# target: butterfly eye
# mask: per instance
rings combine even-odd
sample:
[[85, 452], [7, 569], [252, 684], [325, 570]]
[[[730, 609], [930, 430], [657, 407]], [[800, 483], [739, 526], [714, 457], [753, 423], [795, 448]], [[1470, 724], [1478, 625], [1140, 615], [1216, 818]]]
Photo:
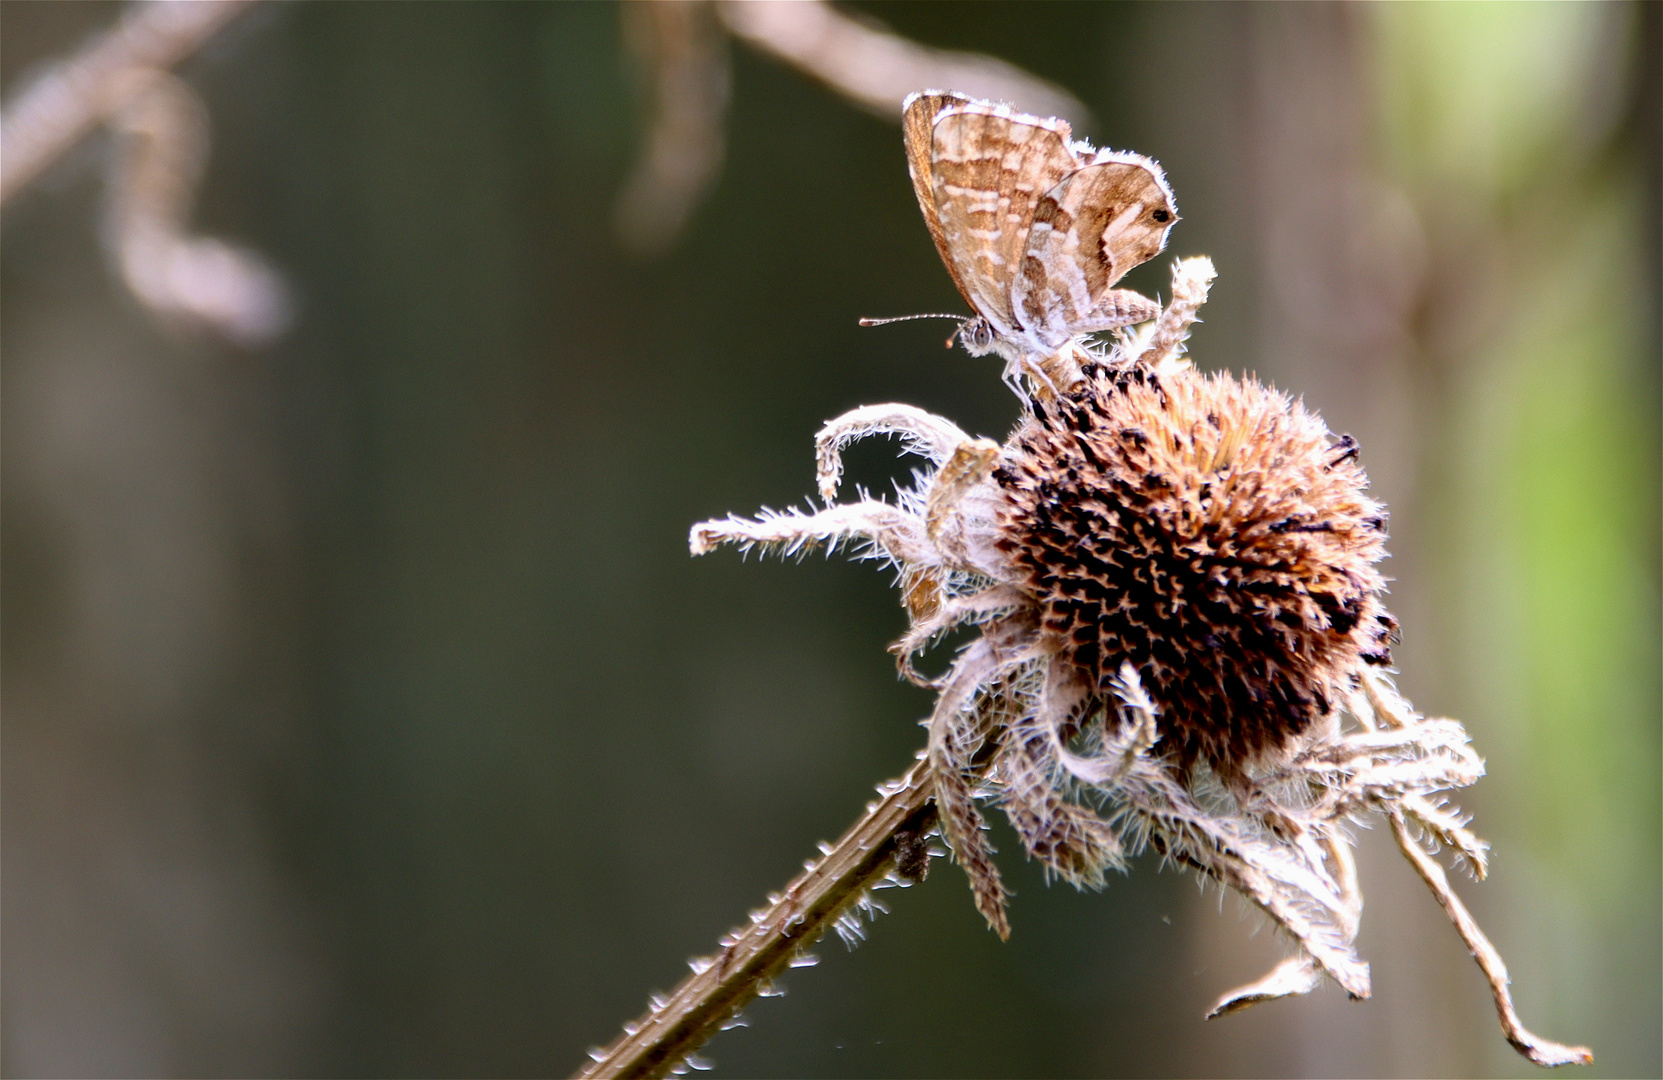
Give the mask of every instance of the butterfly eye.
[[1158, 208], [1151, 212], [1151, 218], [1158, 223], [1166, 223], [1171, 219], [1171, 215], [1167, 210]]

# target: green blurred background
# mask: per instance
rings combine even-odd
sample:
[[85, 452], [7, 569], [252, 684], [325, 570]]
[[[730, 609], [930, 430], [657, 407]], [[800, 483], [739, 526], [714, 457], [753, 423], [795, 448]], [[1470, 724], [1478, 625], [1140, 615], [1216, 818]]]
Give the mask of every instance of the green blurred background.
[[[648, 101], [610, 4], [288, 4], [254, 9], [179, 69], [207, 103], [214, 143], [194, 226], [259, 251], [296, 295], [293, 329], [258, 350], [159, 327], [125, 292], [99, 244], [108, 138], [90, 138], [6, 209], [0, 268], [3, 452], [3, 827], [0, 1067], [7, 1075], [532, 1075], [568, 1073], [842, 828], [921, 743], [929, 696], [898, 682], [884, 646], [904, 623], [887, 573], [816, 556], [799, 565], [686, 555], [692, 521], [801, 501], [813, 491], [811, 437], [821, 421], [857, 404], [908, 401], [998, 438], [1017, 415], [995, 362], [941, 349], [942, 323], [857, 330], [856, 316], [962, 309], [920, 223], [894, 125], [736, 41], [723, 167], [681, 235], [657, 258], [629, 257], [614, 237], [612, 210], [642, 141]], [[1221, 271], [1192, 355], [1295, 391], [1361, 442], [1375, 491], [1393, 510], [1392, 606], [1404, 625], [1400, 684], [1421, 709], [1464, 719], [1491, 772], [1460, 800], [1495, 847], [1492, 879], [1458, 886], [1509, 962], [1524, 1022], [1547, 1037], [1592, 1045], [1597, 1076], [1660, 1075], [1659, 510], [1659, 5], [1115, 5], [849, 4], [917, 42], [994, 54], [1071, 90], [1092, 108], [1096, 139], [1161, 159], [1184, 212], [1168, 252], [1126, 282], [1163, 291], [1171, 255], [1212, 254]], [[1534, 1071], [1500, 1039], [1482, 980], [1430, 898], [1378, 830], [1360, 835], [1374, 1001], [1350, 1004], [1335, 988], [1205, 1023], [1203, 1009], [1279, 955], [1257, 918], [1147, 858], [1099, 895], [1046, 887], [1001, 825], [1002, 864], [1018, 893], [1008, 945], [985, 931], [953, 866], [900, 894], [853, 953], [836, 943], [708, 1048], [719, 1076], [1524, 1075]], [[118, 5], [0, 3], [4, 94], [114, 20]], [[905, 471], [881, 443], [855, 453], [854, 479], [879, 486]]]

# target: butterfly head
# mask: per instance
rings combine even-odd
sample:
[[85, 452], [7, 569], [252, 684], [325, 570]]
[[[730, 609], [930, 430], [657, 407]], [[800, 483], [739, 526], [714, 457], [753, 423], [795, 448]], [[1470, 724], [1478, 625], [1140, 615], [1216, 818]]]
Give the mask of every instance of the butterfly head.
[[950, 348], [955, 337], [972, 356], [983, 356], [997, 350], [999, 340], [992, 327], [984, 317], [974, 316], [961, 322], [947, 343]]

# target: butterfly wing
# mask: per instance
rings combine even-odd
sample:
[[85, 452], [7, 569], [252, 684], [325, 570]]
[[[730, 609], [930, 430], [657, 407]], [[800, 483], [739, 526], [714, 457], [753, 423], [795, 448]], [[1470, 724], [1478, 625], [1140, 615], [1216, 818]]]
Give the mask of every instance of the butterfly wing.
[[1159, 253], [1177, 216], [1174, 200], [1158, 165], [1138, 155], [1114, 153], [1070, 173], [1038, 199], [1012, 296], [1016, 318], [1030, 334], [1054, 349], [1076, 334], [1125, 325], [1152, 316], [1153, 302], [1113, 286], [1128, 270]]
[[972, 98], [950, 91], [925, 90], [908, 95], [903, 106], [903, 137], [909, 173], [925, 222], [942, 260], [960, 293], [974, 305], [949, 252], [936, 206], [931, 169], [931, 144], [934, 121], [944, 108], [973, 102]]
[[1000, 337], [1016, 337], [1021, 325], [1014, 316], [1012, 287], [1026, 247], [1029, 226], [1041, 197], [1080, 165], [1068, 142], [1070, 130], [1066, 122], [1011, 113], [1008, 109], [977, 102], [950, 107], [934, 120], [930, 164], [934, 205], [938, 215], [943, 253], [964, 295]]

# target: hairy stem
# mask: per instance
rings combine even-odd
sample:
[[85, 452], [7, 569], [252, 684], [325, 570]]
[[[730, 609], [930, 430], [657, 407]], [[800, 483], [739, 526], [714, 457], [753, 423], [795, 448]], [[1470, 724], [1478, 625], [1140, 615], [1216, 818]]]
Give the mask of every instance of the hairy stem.
[[592, 1060], [575, 1077], [663, 1077], [679, 1066], [766, 988], [767, 984], [851, 910], [875, 883], [891, 874], [920, 880], [929, 862], [923, 839], [935, 823], [934, 787], [928, 765], [921, 760], [902, 778], [879, 787], [882, 797], [822, 856], [751, 916], [750, 925], [725, 935], [717, 955], [694, 963], [694, 971], [666, 999], [658, 1000], [611, 1045], [591, 1051]]

